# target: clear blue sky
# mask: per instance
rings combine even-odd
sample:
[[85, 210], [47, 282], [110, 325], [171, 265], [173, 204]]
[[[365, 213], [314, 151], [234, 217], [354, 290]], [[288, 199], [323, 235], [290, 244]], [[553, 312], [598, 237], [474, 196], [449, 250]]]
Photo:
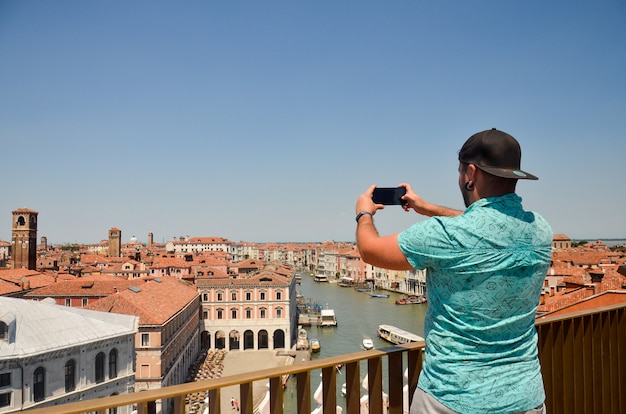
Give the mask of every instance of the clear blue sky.
[[[472, 133], [497, 126], [519, 139], [523, 149], [522, 168], [541, 177], [537, 182], [520, 182], [517, 189], [527, 208], [544, 214], [556, 232], [575, 238], [626, 238], [626, 3], [622, 1], [338, 1], [0, 1], [0, 147], [2, 174], [0, 205], [0, 240], [11, 240], [11, 211], [24, 207], [39, 211], [38, 238], [45, 235], [50, 243], [91, 243], [105, 239], [111, 226], [121, 228], [124, 241], [134, 235], [145, 242], [150, 231], [158, 242], [181, 236], [219, 236], [235, 241], [353, 241], [355, 200], [369, 185], [392, 186], [408, 181], [427, 200], [450, 207], [463, 208], [457, 184], [457, 150]], [[375, 215], [381, 233], [397, 232], [423, 217], [389, 207]]]

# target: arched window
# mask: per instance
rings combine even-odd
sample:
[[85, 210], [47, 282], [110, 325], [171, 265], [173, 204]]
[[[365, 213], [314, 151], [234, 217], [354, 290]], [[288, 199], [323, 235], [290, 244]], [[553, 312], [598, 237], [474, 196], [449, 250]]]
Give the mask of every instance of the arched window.
[[209, 298], [208, 292], [204, 291], [203, 290], [202, 296], [202, 300], [206, 302], [207, 300], [208, 302]]
[[261, 319], [265, 319], [266, 317], [266, 308], [260, 308], [260, 317]]
[[252, 309], [250, 308], [246, 308], [245, 311], [245, 318], [247, 319], [251, 319], [252, 317]]
[[231, 319], [237, 319], [237, 310], [236, 308], [232, 308], [231, 311]]
[[6, 323], [1, 321], [0, 322], [0, 340], [3, 340], [8, 339], [8, 327]]
[[96, 355], [95, 362], [95, 381], [96, 383], [100, 383], [104, 381], [105, 377], [105, 355], [102, 351]]
[[116, 378], [118, 374], [117, 371], [117, 360], [118, 352], [116, 349], [112, 349], [109, 354], [109, 379], [111, 379]]
[[35, 402], [43, 401], [45, 398], [45, 370], [43, 367], [39, 367], [34, 371], [33, 378], [33, 398]]
[[219, 308], [219, 310], [218, 308], [216, 312], [217, 314], [217, 319], [223, 319], [223, 309]]
[[76, 363], [73, 359], [66, 362], [65, 367], [64, 373], [65, 379], [65, 392], [70, 392], [75, 390], [76, 384]]
[[276, 317], [278, 318], [282, 318], [282, 309], [283, 308], [279, 307], [277, 308], [276, 309]]

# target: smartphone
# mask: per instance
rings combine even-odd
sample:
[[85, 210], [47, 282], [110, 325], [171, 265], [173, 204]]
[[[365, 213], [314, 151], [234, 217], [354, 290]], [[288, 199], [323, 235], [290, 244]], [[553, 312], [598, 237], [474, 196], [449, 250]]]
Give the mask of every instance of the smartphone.
[[403, 205], [408, 203], [400, 198], [406, 194], [406, 187], [376, 187], [373, 192], [372, 196], [372, 200], [377, 204], [390, 205]]

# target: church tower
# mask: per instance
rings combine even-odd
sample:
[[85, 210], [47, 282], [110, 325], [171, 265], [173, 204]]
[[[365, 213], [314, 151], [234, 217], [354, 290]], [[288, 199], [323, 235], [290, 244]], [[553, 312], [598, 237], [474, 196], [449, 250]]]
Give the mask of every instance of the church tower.
[[121, 253], [121, 230], [117, 228], [111, 228], [109, 231], [109, 242], [108, 253], [109, 257], [120, 257]]
[[38, 212], [25, 208], [21, 208], [12, 212], [13, 216], [12, 233], [12, 249], [13, 269], [25, 268], [31, 270], [36, 270], [37, 250], [37, 220]]

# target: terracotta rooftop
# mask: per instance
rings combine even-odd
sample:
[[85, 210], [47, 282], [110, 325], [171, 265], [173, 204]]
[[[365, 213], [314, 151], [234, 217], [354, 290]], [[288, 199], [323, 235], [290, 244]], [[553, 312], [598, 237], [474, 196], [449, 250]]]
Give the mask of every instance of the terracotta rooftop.
[[88, 306], [87, 309], [138, 316], [140, 325], [162, 325], [184, 308], [198, 296], [198, 292], [194, 286], [186, 282], [170, 277], [148, 278], [135, 280], [136, 284], [118, 293], [99, 300], [95, 303]]

